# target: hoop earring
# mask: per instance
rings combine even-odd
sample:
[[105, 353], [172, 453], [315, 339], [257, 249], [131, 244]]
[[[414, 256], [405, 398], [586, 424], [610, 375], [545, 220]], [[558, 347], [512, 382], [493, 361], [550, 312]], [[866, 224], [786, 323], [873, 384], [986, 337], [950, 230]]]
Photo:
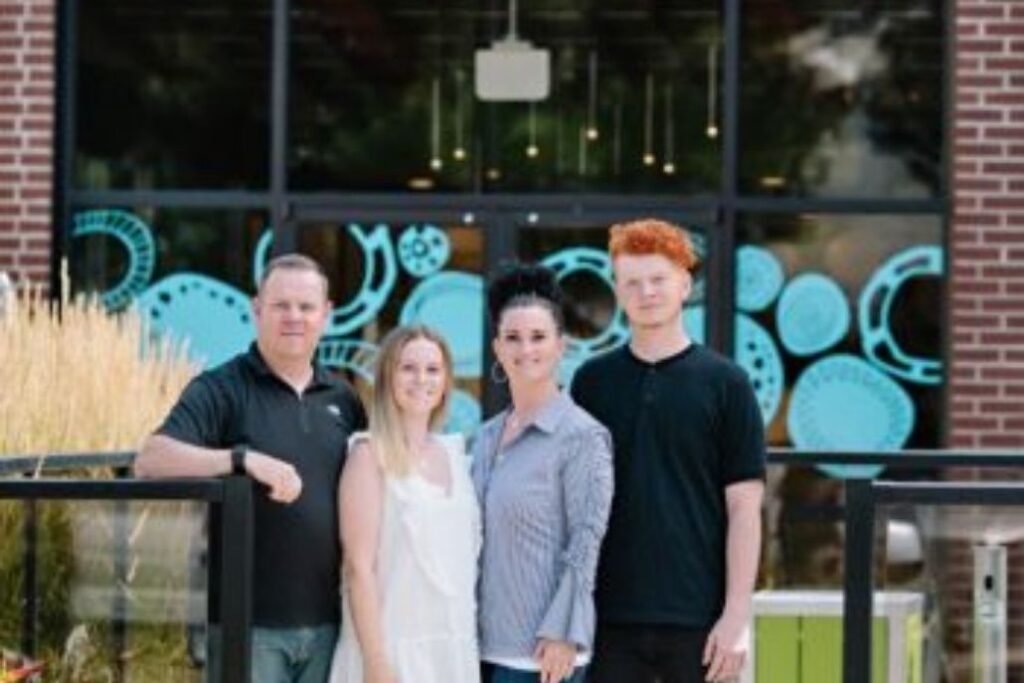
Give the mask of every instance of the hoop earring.
[[495, 359], [490, 369], [490, 376], [493, 382], [497, 384], [504, 384], [508, 382], [508, 378], [499, 362]]

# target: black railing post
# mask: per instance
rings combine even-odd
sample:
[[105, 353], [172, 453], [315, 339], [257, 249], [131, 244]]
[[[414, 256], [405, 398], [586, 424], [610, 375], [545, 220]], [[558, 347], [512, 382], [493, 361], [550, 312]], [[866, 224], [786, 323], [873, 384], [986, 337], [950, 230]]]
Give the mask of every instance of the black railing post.
[[22, 537], [23, 549], [22, 601], [21, 651], [30, 657], [34, 657], [37, 649], [38, 623], [38, 508], [35, 499], [26, 499], [23, 503]]
[[[113, 503], [113, 518], [112, 529], [114, 554], [113, 561], [114, 585], [111, 627], [111, 643], [115, 658], [114, 665], [114, 682], [119, 683], [125, 680], [125, 655], [127, 648], [127, 597], [129, 577], [129, 528], [130, 502], [126, 500], [118, 500]], [[114, 477], [123, 481], [131, 476], [130, 468], [118, 467], [114, 469]]]
[[871, 644], [873, 601], [872, 575], [874, 542], [874, 507], [872, 481], [868, 479], [848, 479], [845, 483], [845, 518], [843, 644], [843, 683], [870, 683], [872, 661]]
[[225, 493], [218, 518], [219, 524], [219, 562], [212, 563], [220, 569], [216, 578], [219, 598], [220, 638], [220, 681], [224, 683], [249, 683], [252, 610], [252, 570], [253, 536], [252, 483], [247, 477], [231, 476], [224, 481]]

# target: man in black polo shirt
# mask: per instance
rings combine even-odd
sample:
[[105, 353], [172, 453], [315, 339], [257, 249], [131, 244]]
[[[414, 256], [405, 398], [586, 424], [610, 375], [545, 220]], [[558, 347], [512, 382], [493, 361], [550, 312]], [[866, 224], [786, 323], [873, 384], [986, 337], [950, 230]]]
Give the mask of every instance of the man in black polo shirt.
[[599, 565], [596, 593], [598, 629], [589, 683], [690, 683], [734, 680], [744, 663], [751, 599], [760, 552], [760, 522], [765, 454], [762, 418], [745, 371], [720, 355], [689, 340], [681, 323], [682, 305], [690, 294], [696, 258], [686, 233], [662, 221], [643, 220], [612, 227], [609, 250], [613, 261], [616, 296], [630, 322], [632, 342], [587, 363], [576, 373], [571, 392], [576, 402], [611, 430], [614, 442], [616, 493]]
[[269, 262], [252, 306], [258, 338], [247, 352], [193, 379], [159, 430], [145, 441], [134, 466], [138, 477], [222, 476], [231, 472], [246, 473], [267, 488], [255, 501], [254, 614], [252, 680], [258, 683], [325, 683], [338, 633], [340, 547], [337, 508], [337, 487], [350, 433], [365, 428], [365, 412], [354, 390], [313, 360], [330, 311], [326, 278], [317, 263], [301, 255], [286, 255]]

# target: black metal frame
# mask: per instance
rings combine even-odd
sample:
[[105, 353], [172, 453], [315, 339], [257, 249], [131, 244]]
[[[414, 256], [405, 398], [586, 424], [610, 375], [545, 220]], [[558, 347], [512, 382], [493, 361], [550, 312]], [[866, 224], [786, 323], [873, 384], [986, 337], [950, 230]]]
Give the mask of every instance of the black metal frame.
[[[315, 215], [346, 219], [356, 215], [395, 220], [421, 220], [424, 212], [491, 214], [501, 211], [524, 216], [528, 213], [599, 216], [620, 211], [633, 215], [708, 212], [716, 217], [716, 229], [709, 233], [710, 261], [707, 269], [708, 345], [731, 356], [735, 310], [734, 297], [735, 265], [733, 257], [740, 217], [746, 213], [885, 213], [934, 215], [942, 218], [945, 252], [950, 254], [949, 217], [951, 126], [955, 38], [952, 0], [944, 0], [944, 53], [945, 71], [942, 119], [944, 127], [940, 197], [932, 199], [892, 199], [775, 197], [741, 194], [738, 180], [741, 158], [740, 101], [740, 57], [742, 45], [743, 0], [722, 0], [723, 80], [721, 184], [717, 194], [692, 196], [573, 193], [548, 194], [485, 194], [478, 191], [458, 194], [372, 193], [349, 192], [329, 193], [289, 192], [288, 183], [289, 16], [291, 0], [271, 0], [272, 39], [268, 47], [271, 70], [270, 99], [270, 184], [266, 191], [202, 190], [142, 190], [96, 191], [76, 189], [73, 185], [76, 7], [75, 0], [58, 0], [59, 21], [57, 111], [55, 126], [56, 156], [54, 195], [51, 293], [60, 293], [59, 263], [67, 252], [67, 231], [73, 207], [139, 206], [265, 209], [274, 230], [274, 254], [295, 249], [297, 224], [301, 216]], [[502, 218], [486, 234], [487, 267], [510, 255], [516, 241], [503, 233], [516, 227]], [[944, 366], [949, 367], [951, 348], [948, 278], [943, 285], [942, 320]], [[498, 388], [491, 384], [485, 390], [485, 404]], [[942, 404], [949, 405], [948, 388], [943, 387]], [[948, 431], [940, 436], [948, 444]]]
[[[211, 514], [212, 561], [208, 567], [209, 611], [221, 626], [207, 637], [220, 640], [213, 645], [219, 650], [221, 663], [218, 680], [224, 683], [249, 683], [252, 612], [252, 557], [254, 526], [252, 506], [252, 481], [245, 477], [228, 477], [220, 480], [180, 480], [148, 481], [121, 479], [101, 480], [0, 478], [0, 500], [22, 500], [26, 507], [24, 526], [25, 553], [23, 577], [22, 648], [27, 655], [35, 654], [37, 643], [38, 614], [36, 549], [37, 524], [36, 503], [43, 500], [113, 501], [121, 505], [133, 500], [204, 501], [210, 506]], [[118, 605], [115, 600], [114, 646], [124, 645], [124, 624], [117, 621]], [[19, 464], [23, 470], [30, 471], [37, 467], [38, 458], [21, 458]], [[123, 468], [124, 453], [108, 459]], [[126, 563], [126, 551], [123, 557], [114, 557], [115, 565]], [[104, 456], [91, 456], [93, 461], [100, 461]], [[120, 529], [127, 538], [128, 531], [125, 527]]]

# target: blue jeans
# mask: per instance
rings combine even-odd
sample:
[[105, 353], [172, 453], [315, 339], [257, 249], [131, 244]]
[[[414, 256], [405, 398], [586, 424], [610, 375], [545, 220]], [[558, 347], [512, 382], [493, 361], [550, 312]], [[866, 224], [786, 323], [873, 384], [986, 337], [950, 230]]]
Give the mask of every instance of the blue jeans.
[[252, 632], [252, 657], [251, 683], [327, 683], [339, 630], [335, 624], [325, 626], [275, 629], [271, 628], [254, 628]]
[[[538, 672], [517, 670], [487, 663], [483, 665], [484, 674], [483, 683], [537, 683], [541, 680]], [[585, 683], [586, 666], [576, 668], [568, 679], [564, 679], [562, 683]]]

